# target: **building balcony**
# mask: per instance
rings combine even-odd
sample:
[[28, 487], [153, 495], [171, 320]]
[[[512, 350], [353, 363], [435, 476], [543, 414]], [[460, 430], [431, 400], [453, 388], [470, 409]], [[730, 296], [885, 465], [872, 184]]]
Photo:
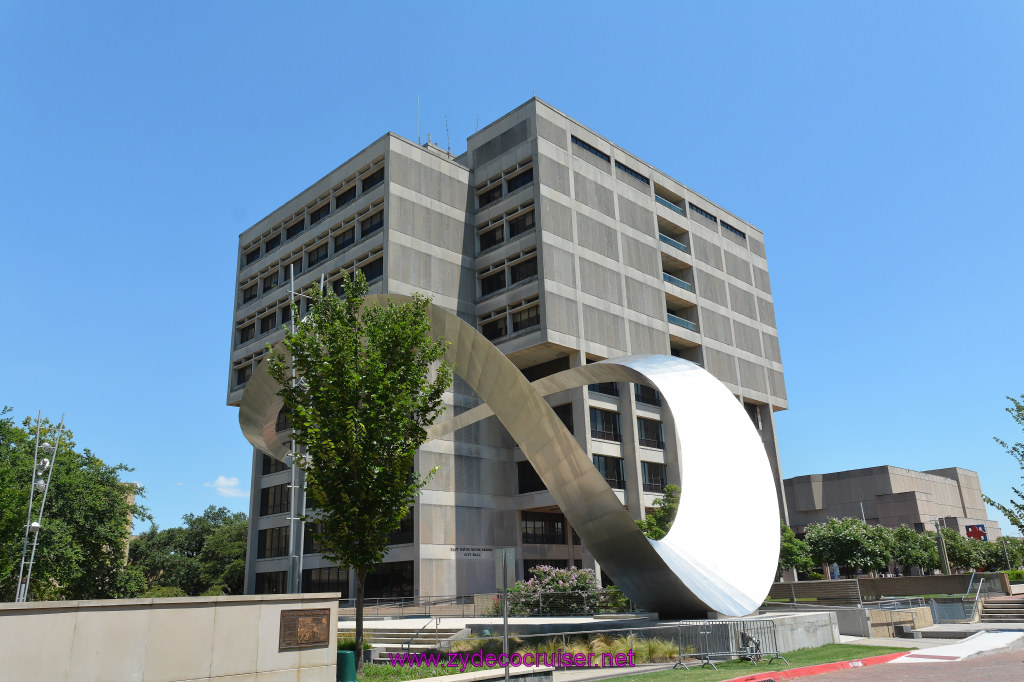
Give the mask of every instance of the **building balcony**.
[[698, 325], [695, 323], [673, 314], [669, 313], [667, 316], [670, 323], [677, 325], [694, 332], [698, 332]]
[[675, 212], [685, 217], [686, 213], [684, 209], [668, 200], [660, 196], [655, 195], [656, 202]]
[[671, 246], [687, 254], [689, 251], [688, 247], [683, 243], [666, 235], [663, 233], [659, 233], [659, 238], [662, 242]]
[[663, 277], [664, 281], [692, 292], [694, 291], [693, 285], [690, 283], [680, 278], [668, 273], [663, 273]]

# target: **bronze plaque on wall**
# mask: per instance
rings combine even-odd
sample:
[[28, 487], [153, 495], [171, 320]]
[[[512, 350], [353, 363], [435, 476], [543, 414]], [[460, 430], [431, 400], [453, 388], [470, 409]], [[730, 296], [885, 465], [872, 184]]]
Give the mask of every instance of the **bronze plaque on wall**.
[[280, 615], [279, 649], [312, 648], [322, 648], [327, 646], [330, 632], [329, 620], [330, 616], [330, 609], [297, 609], [293, 610], [283, 610]]

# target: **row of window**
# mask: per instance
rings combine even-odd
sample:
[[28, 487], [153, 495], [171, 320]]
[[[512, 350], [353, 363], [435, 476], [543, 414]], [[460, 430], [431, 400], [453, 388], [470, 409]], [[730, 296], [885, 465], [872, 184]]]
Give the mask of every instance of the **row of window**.
[[513, 335], [539, 325], [540, 324], [539, 305], [535, 303], [538, 297], [531, 297], [530, 299], [493, 311], [480, 322], [480, 331], [487, 339], [494, 341], [510, 335], [509, 328]]
[[[594, 407], [590, 407], [591, 438], [621, 442], [620, 413]], [[663, 423], [660, 421], [643, 417], [637, 417], [638, 442], [641, 446], [660, 449], [664, 449]]]
[[588, 143], [573, 135], [571, 138], [572, 143], [587, 151], [601, 159], [606, 163], [610, 163], [611, 159], [610, 155], [603, 152]]
[[481, 253], [531, 230], [535, 227], [535, 213], [531, 202], [503, 214], [493, 218], [485, 224], [477, 228], [479, 251]]
[[290, 554], [289, 539], [289, 528], [286, 526], [258, 530], [257, 558], [262, 559], [286, 556]]
[[735, 234], [741, 238], [746, 240], [746, 234], [742, 231], [738, 229], [727, 223], [723, 220], [724, 221], [720, 221], [721, 226], [727, 230]]
[[531, 159], [527, 159], [476, 187], [478, 210], [483, 208], [497, 201], [503, 197], [512, 194], [533, 182], [534, 178], [534, 171]]
[[616, 160], [615, 167], [646, 185], [650, 185], [650, 181], [647, 177], [627, 166]]
[[[593, 461], [597, 469], [613, 489], [625, 490], [624, 464], [621, 458], [599, 455], [593, 455]], [[641, 465], [642, 483], [644, 492], [662, 493], [667, 482], [667, 468], [665, 464], [652, 462], [642, 461]], [[528, 461], [519, 461], [517, 465], [517, 489], [519, 494], [524, 494], [547, 490], [546, 486], [533, 467]]]
[[538, 274], [537, 256], [535, 248], [525, 253], [520, 253], [493, 264], [478, 275], [479, 285], [479, 297], [483, 298], [525, 282]]
[[[366, 598], [411, 598], [414, 593], [414, 561], [402, 561], [376, 564], [366, 578], [364, 593]], [[335, 567], [316, 568], [302, 571], [302, 588], [304, 592], [341, 592], [346, 599], [348, 594], [348, 570]], [[255, 594], [282, 594], [287, 592], [287, 571], [271, 571], [269, 572], [257, 572], [255, 576]]]
[[286, 242], [299, 235], [308, 227], [312, 227], [332, 213], [352, 202], [357, 196], [357, 184], [361, 190], [359, 194], [364, 194], [381, 184], [384, 179], [384, 167], [382, 166], [357, 180], [353, 178], [348, 185], [337, 191], [321, 205], [305, 213], [287, 225], [282, 224], [282, 230], [273, 235], [260, 245], [245, 252], [242, 257], [242, 269], [255, 262], [281, 245], [283, 235]]

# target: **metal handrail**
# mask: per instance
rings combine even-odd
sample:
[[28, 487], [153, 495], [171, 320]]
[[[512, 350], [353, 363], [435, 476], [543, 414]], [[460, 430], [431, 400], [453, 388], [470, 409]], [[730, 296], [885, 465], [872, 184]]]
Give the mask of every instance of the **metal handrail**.
[[419, 634], [433, 622], [435, 631], [435, 646], [439, 645], [438, 629], [441, 618], [439, 617], [432, 617], [422, 626], [406, 641], [401, 645], [404, 651], [411, 651], [411, 644], [419, 635]]
[[696, 323], [685, 319], [674, 314], [668, 313], [667, 316], [669, 322], [683, 327], [695, 332], [699, 331], [698, 330]]
[[664, 234], [659, 232], [659, 239], [663, 242], [680, 250], [685, 252], [689, 252], [688, 247], [683, 243], [675, 239]]
[[655, 199], [657, 203], [661, 204], [685, 217], [685, 210], [672, 202], [656, 194]]
[[663, 273], [663, 279], [667, 282], [685, 289], [689, 291], [693, 291], [693, 285], [682, 279], [668, 273]]

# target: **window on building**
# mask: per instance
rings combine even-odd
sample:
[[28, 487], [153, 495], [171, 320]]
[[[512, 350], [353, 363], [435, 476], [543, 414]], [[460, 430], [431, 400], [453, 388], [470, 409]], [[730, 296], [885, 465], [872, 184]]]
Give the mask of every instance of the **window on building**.
[[646, 447], [664, 449], [663, 425], [661, 421], [639, 417], [637, 418], [638, 438], [639, 445]]
[[511, 314], [512, 322], [512, 328], [513, 332], [519, 332], [532, 327], [539, 325], [539, 306], [535, 305], [528, 308], [516, 311]]
[[503, 268], [497, 272], [487, 276], [481, 279], [481, 296], [487, 296], [495, 292], [505, 288], [505, 272]]
[[[311, 554], [318, 553], [322, 550], [320, 544], [316, 539], [316, 533], [320, 530], [321, 526], [320, 522], [310, 522], [305, 525], [303, 536], [303, 554]], [[307, 495], [307, 500], [310, 498]]]
[[320, 263], [327, 260], [328, 254], [328, 245], [326, 242], [307, 253], [307, 257], [308, 267], [311, 268]]
[[378, 212], [361, 221], [360, 228], [361, 237], [364, 238], [383, 227], [384, 221], [383, 211], [378, 211]]
[[276, 311], [260, 319], [259, 323], [260, 329], [260, 334], [267, 334], [275, 328], [276, 316]]
[[570, 403], [560, 405], [552, 407], [552, 409], [562, 422], [570, 433], [574, 433], [574, 428], [572, 404]]
[[620, 394], [617, 382], [600, 382], [602, 383], [589, 384], [588, 387], [589, 392], [612, 396], [619, 396]]
[[274, 289], [279, 285], [279, 271], [275, 271], [262, 279], [262, 292], [265, 293]]
[[285, 234], [287, 241], [293, 238], [302, 232], [304, 228], [304, 220], [299, 220], [299, 221], [289, 226], [285, 230]]
[[265, 243], [264, 248], [265, 253], [268, 253], [279, 246], [281, 243], [281, 234], [279, 233], [272, 237]]
[[276, 527], [258, 531], [258, 539], [257, 558], [271, 558], [289, 555], [288, 541], [289, 541], [289, 527]]
[[310, 225], [315, 224], [330, 214], [330, 204], [329, 202], [311, 212], [310, 213]]
[[546, 490], [547, 488], [539, 476], [530, 462], [526, 461], [517, 462], [517, 467], [518, 493], [522, 494]]
[[500, 183], [478, 194], [478, 208], [482, 208], [496, 201], [502, 197], [502, 187]]
[[607, 162], [611, 162], [611, 157], [598, 149], [574, 136], [571, 136], [572, 143], [576, 145]]
[[738, 229], [727, 223], [724, 220], [720, 222], [721, 226], [731, 233], [735, 234], [741, 238], [746, 240], [746, 233]]
[[288, 466], [283, 462], [268, 455], [264, 454], [262, 458], [262, 475], [267, 475], [287, 470]]
[[529, 212], [516, 217], [508, 221], [510, 238], [513, 238], [530, 230], [535, 227], [535, 215], [533, 209]]
[[641, 464], [642, 471], [643, 489], [645, 492], [658, 493], [663, 493], [664, 489], [667, 484], [667, 469], [665, 464], [642, 461]]
[[532, 167], [507, 180], [507, 192], [510, 194], [520, 189], [533, 182], [534, 175]]
[[533, 257], [516, 263], [510, 267], [510, 278], [511, 284], [516, 284], [537, 275], [537, 257]]
[[256, 299], [258, 295], [257, 291], [257, 287], [256, 283], [254, 283], [242, 290], [242, 301], [243, 305], [251, 301]]
[[362, 179], [362, 192], [367, 192], [381, 183], [384, 178], [384, 169], [383, 167]]
[[638, 180], [644, 184], [649, 185], [650, 181], [647, 177], [616, 160], [615, 164], [616, 168], [622, 171], [628, 175]]
[[752, 422], [758, 430], [761, 430], [762, 424], [758, 405], [746, 402], [742, 403], [746, 411]]
[[489, 321], [481, 325], [481, 333], [489, 340], [493, 340], [507, 336], [507, 323], [505, 315]]
[[625, 489], [623, 469], [623, 461], [619, 458], [600, 455], [593, 455], [594, 464], [611, 488], [616, 489]]
[[300, 258], [284, 266], [282, 275], [285, 280], [288, 281], [292, 278], [292, 271], [294, 268], [294, 276], [298, 276], [302, 271], [302, 266], [303, 260]]
[[340, 592], [343, 598], [347, 598], [349, 593], [348, 570], [334, 566], [311, 569], [303, 569], [302, 574], [302, 591], [307, 593]]
[[271, 572], [257, 572], [255, 575], [255, 594], [283, 594], [287, 592], [286, 585], [287, 571], [275, 571]]
[[619, 413], [592, 407], [589, 410], [591, 425], [591, 437], [599, 439], [621, 442], [620, 416]]
[[522, 544], [566, 544], [565, 522], [563, 514], [557, 513], [522, 511], [521, 517]]
[[239, 329], [239, 343], [241, 344], [247, 342], [255, 337], [255, 323], [251, 323]]
[[354, 184], [352, 187], [341, 193], [335, 196], [335, 205], [337, 209], [349, 203], [356, 198], [356, 188]]
[[712, 222], [717, 223], [717, 218], [712, 214], [689, 202], [689, 207], [691, 212], [691, 216], [695, 214], [696, 215], [701, 216]]
[[414, 561], [402, 561], [376, 564], [367, 576], [365, 581], [364, 596], [371, 598], [410, 598], [414, 596]]
[[280, 308], [281, 320], [282, 325], [287, 323], [291, 321], [292, 317], [292, 311], [290, 305], [286, 305]]
[[662, 406], [662, 401], [660, 393], [655, 389], [651, 387], [639, 384], [634, 384], [634, 394], [636, 402], [654, 406]]
[[361, 270], [367, 282], [372, 282], [382, 277], [383, 273], [383, 258], [381, 258], [361, 267]]
[[[578, 546], [582, 544], [581, 539], [574, 528], [571, 530], [571, 534], [572, 544]], [[577, 567], [581, 567], [581, 564], [577, 564]], [[575, 560], [578, 561], [580, 560]]]
[[482, 252], [504, 241], [504, 228], [502, 224], [499, 224], [495, 227], [479, 234], [479, 250]]
[[355, 243], [355, 228], [351, 227], [335, 237], [334, 245], [335, 253], [337, 253], [343, 250], [349, 246]]
[[291, 427], [288, 415], [288, 411], [286, 407], [282, 407], [276, 418], [275, 425], [275, 432], [279, 433], [290, 430]]
[[288, 512], [290, 509], [290, 499], [287, 484], [281, 484], [261, 489], [260, 496], [260, 515], [265, 516]]
[[415, 506], [411, 506], [408, 511], [401, 521], [399, 529], [391, 534], [388, 541], [388, 545], [408, 544], [414, 542], [415, 512]]
[[257, 248], [245, 254], [244, 260], [246, 265], [251, 264], [260, 258], [261, 253], [259, 248]]
[[251, 364], [247, 364], [237, 369], [235, 377], [236, 381], [236, 387], [240, 387], [247, 383], [247, 381], [251, 378], [252, 372], [252, 368]]

